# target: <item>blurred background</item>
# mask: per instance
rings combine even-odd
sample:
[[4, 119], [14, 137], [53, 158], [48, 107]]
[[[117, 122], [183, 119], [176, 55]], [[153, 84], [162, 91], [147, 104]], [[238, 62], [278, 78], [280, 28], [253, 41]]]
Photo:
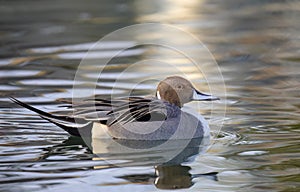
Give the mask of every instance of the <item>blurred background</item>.
[[[178, 179], [182, 184], [177, 188], [188, 188], [192, 191], [299, 191], [299, 155], [300, 61], [300, 2], [296, 0], [268, 0], [258, 1], [226, 0], [191, 0], [186, 2], [177, 0], [149, 1], [63, 0], [59, 1], [9, 0], [0, 0], [0, 7], [0, 184], [1, 191], [56, 191], [77, 190], [82, 187], [89, 191], [118, 191], [122, 190], [141, 191], [154, 191], [163, 188], [172, 188], [172, 181]], [[13, 96], [47, 111], [64, 109], [59, 101], [72, 99], [73, 80], [79, 64], [93, 44], [109, 33], [130, 25], [150, 22], [173, 25], [195, 36], [209, 49], [221, 69], [223, 80], [218, 74], [218, 69], [212, 66], [213, 60], [194, 44], [173, 34], [165, 35], [158, 29], [154, 29], [145, 34], [138, 34], [132, 39], [106, 41], [103, 48], [96, 51], [93, 59], [97, 61], [85, 66], [79, 87], [97, 87], [95, 94], [105, 97], [112, 95], [119, 96], [131, 90], [132, 86], [138, 84], [135, 94], [140, 95], [153, 94], [157, 81], [146, 81], [150, 78], [161, 79], [175, 72], [170, 69], [170, 63], [187, 76], [205, 92], [210, 93], [213, 86], [214, 93], [222, 97], [221, 101], [213, 105], [213, 112], [210, 103], [201, 104], [200, 111], [209, 121], [212, 128], [223, 125], [221, 132], [211, 132], [215, 137], [214, 144], [205, 154], [197, 155], [194, 161], [183, 162], [184, 166], [170, 167], [166, 170], [141, 163], [150, 161], [138, 155], [131, 161], [140, 163], [126, 166], [113, 167], [101, 158], [96, 159], [89, 147], [71, 139], [63, 131], [28, 111], [12, 104], [7, 97]], [[134, 46], [141, 38], [159, 40], [170, 39], [199, 58], [204, 63], [205, 75], [195, 71], [189, 60], [181, 57], [164, 47], [150, 45], [146, 46]], [[150, 63], [140, 63], [134, 70], [125, 71], [130, 66], [144, 60], [160, 60], [165, 62], [159, 70], [154, 70]], [[116, 51], [131, 45], [104, 67], [104, 61], [115, 55]], [[115, 86], [116, 77], [122, 72], [126, 73], [119, 84]], [[156, 172], [164, 170], [167, 180], [163, 180]], [[104, 69], [101, 78], [101, 82], [97, 82], [99, 68]], [[214, 177], [200, 177], [200, 174], [217, 173]], [[224, 97], [223, 78], [226, 86], [227, 97]], [[225, 120], [222, 115], [226, 104], [227, 110]], [[101, 154], [106, 157], [111, 154]], [[170, 175], [178, 176], [173, 179]]]

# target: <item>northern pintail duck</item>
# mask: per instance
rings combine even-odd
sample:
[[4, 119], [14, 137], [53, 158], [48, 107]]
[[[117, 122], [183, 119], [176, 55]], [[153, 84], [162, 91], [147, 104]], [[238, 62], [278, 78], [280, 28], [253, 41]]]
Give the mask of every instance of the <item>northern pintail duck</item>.
[[183, 105], [191, 101], [207, 101], [218, 100], [218, 98], [202, 93], [194, 88], [191, 82], [184, 78], [179, 76], [169, 76], [158, 84], [155, 97], [130, 97], [114, 99], [100, 99], [86, 100], [80, 103], [71, 105], [74, 110], [72, 114], [68, 115], [57, 115], [45, 112], [18, 100], [14, 98], [11, 98], [12, 101], [30, 110], [35, 112], [44, 119], [60, 127], [72, 135], [79, 136], [86, 132], [90, 132], [94, 124], [106, 125], [104, 129], [113, 138], [119, 139], [140, 140], [158, 140], [181, 139], [188, 139], [209, 136], [209, 126], [205, 119], [199, 114], [191, 113], [185, 110]]

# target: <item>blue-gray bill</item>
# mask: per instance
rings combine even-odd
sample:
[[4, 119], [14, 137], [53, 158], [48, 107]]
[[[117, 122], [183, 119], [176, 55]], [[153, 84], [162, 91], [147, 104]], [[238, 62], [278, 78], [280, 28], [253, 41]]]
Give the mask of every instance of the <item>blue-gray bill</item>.
[[199, 91], [195, 89], [193, 95], [193, 99], [191, 100], [198, 101], [209, 101], [220, 100], [219, 98], [214, 96], [202, 93]]

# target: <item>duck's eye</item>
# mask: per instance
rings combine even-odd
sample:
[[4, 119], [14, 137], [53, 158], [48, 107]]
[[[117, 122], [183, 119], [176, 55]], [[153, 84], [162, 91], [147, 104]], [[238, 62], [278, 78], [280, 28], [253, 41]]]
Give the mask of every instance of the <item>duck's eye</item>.
[[183, 89], [183, 85], [179, 85], [178, 84], [177, 89]]

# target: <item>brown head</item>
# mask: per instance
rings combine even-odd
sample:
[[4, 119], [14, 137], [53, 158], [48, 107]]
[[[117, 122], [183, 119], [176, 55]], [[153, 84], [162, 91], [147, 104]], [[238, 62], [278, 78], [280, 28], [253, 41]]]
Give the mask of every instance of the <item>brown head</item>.
[[189, 102], [195, 100], [199, 101], [218, 100], [218, 98], [208, 95], [202, 93], [195, 89], [191, 82], [184, 78], [179, 76], [170, 76], [165, 79], [159, 83], [157, 87], [156, 94], [157, 98], [166, 101], [179, 107], [182, 107], [184, 104]]

